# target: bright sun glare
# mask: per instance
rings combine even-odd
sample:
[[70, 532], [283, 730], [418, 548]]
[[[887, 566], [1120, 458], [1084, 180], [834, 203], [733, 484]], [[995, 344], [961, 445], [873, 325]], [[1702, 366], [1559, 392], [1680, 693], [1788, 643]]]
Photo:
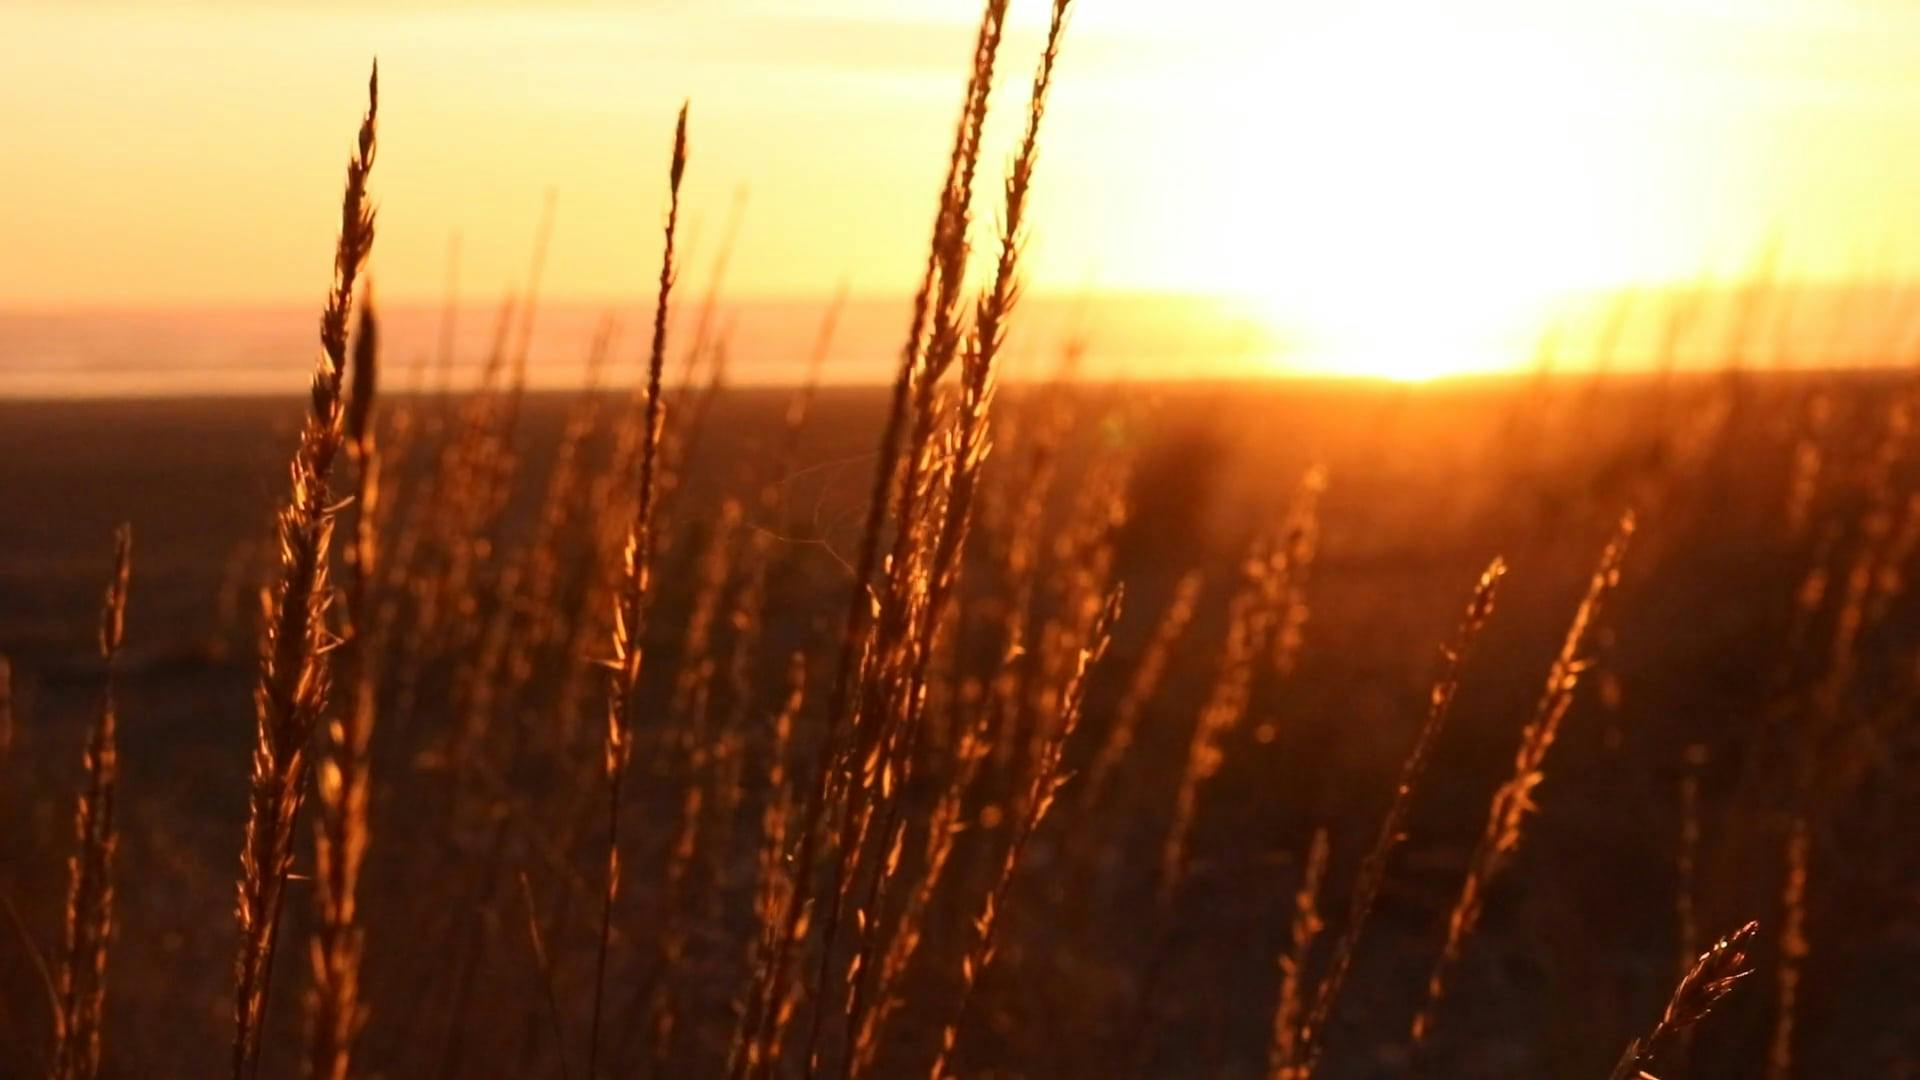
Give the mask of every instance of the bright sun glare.
[[[1778, 238], [1784, 279], [1847, 279], [1885, 251], [1887, 272], [1920, 277], [1920, 217], [1901, 177], [1920, 176], [1920, 105], [1910, 61], [1920, 15], [1803, 0], [1349, 0], [1336, 4], [1187, 0], [1173, 20], [1160, 0], [1093, 0], [1077, 5], [1044, 142], [1023, 269], [1030, 294], [1172, 294], [1256, 317], [1266, 347], [1154, 352], [1166, 370], [1331, 374], [1414, 380], [1524, 368], [1549, 328], [1629, 287], [1654, 293], [1729, 269], [1744, 271]], [[653, 234], [658, 191], [643, 133], [663, 130], [684, 98], [700, 121], [688, 219], [718, 234], [736, 190], [752, 193], [725, 287], [730, 301], [822, 299], [843, 279], [857, 295], [905, 297], [922, 267], [926, 215], [977, 4], [958, 0], [713, 0], [700, 4], [534, 3], [356, 5], [345, 15], [319, 2], [133, 4], [103, 20], [88, 5], [35, 0], [6, 9], [28, 48], [0, 72], [0, 125], [39, 150], [13, 164], [0, 218], [13, 257], [0, 260], [0, 300], [24, 309], [194, 309], [305, 302], [312, 249], [329, 238], [341, 114], [354, 108], [358, 69], [377, 53], [389, 83], [379, 276], [393, 304], [437, 305], [453, 234], [469, 303], [521, 277], [546, 193], [558, 192], [558, 222], [542, 298], [596, 308], [646, 294], [640, 247]], [[1015, 0], [1003, 79], [989, 124], [986, 176], [1001, 168], [1023, 120], [1018, 95], [1047, 11], [1045, 0]], [[998, 178], [980, 183], [978, 255], [990, 259]], [[786, 342], [807, 328], [768, 323], [764, 340]]]
[[1390, 26], [1379, 3], [1308, 13], [1290, 6], [1248, 39], [1208, 136], [1226, 149], [1224, 212], [1211, 252], [1223, 292], [1235, 293], [1264, 315], [1288, 346], [1272, 360], [1282, 371], [1412, 380], [1514, 369], [1524, 364], [1557, 307], [1581, 291], [1603, 288], [1689, 257], [1660, 249], [1664, 230], [1644, 203], [1624, 194], [1671, 153], [1656, 138], [1603, 119], [1652, 93], [1620, 39], [1619, 22], [1544, 16], [1526, 6], [1489, 2], [1427, 13], [1392, 4]]

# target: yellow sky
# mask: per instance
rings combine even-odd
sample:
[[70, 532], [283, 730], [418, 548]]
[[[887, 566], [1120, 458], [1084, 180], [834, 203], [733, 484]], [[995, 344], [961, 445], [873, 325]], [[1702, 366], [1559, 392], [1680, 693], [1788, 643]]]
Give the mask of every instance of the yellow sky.
[[[1036, 289], [1120, 288], [1232, 294], [1331, 356], [1351, 357], [1424, 339], [1468, 347], [1525, 332], [1566, 292], [1736, 270], [1771, 242], [1786, 274], [1911, 273], [1920, 258], [1920, 9], [1886, 0], [1311, 2], [1080, 0], [1044, 142], [1030, 269]], [[490, 296], [521, 278], [545, 191], [557, 192], [557, 222], [545, 293], [559, 300], [642, 296], [654, 265], [666, 138], [682, 97], [694, 103], [690, 222], [710, 249], [737, 188], [751, 192], [730, 283], [736, 296], [825, 295], [844, 279], [859, 293], [905, 293], [916, 273], [976, 11], [972, 0], [674, 0], [520, 2], [11, 2], [0, 15], [0, 127], [10, 142], [0, 193], [0, 308], [168, 307], [312, 301], [323, 289], [340, 175], [370, 55], [381, 57], [383, 92], [376, 274], [390, 299], [437, 297], [449, 235], [461, 234], [463, 287]], [[993, 159], [1002, 160], [1035, 46], [1043, 0], [1016, 0]]]

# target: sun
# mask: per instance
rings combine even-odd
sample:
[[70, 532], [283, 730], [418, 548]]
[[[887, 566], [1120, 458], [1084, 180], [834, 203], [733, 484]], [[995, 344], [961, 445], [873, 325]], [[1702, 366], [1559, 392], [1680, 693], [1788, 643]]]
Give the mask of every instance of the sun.
[[1401, 289], [1357, 290], [1345, 296], [1329, 292], [1280, 291], [1252, 300], [1251, 306], [1273, 330], [1273, 339], [1282, 343], [1266, 357], [1272, 370], [1287, 375], [1364, 378], [1416, 384], [1451, 377], [1511, 373], [1529, 366], [1557, 301], [1551, 296], [1531, 294], [1516, 283], [1503, 289], [1493, 266], [1478, 274], [1464, 272], [1456, 283], [1443, 278], [1405, 283]]
[[1407, 384], [1419, 384], [1447, 378], [1489, 373], [1496, 370], [1483, 354], [1440, 350], [1426, 344], [1409, 342], [1396, 346], [1331, 348], [1278, 355], [1274, 360], [1275, 368], [1291, 375], [1368, 379]]
[[1548, 20], [1527, 6], [1488, 0], [1467, 4], [1467, 14], [1364, 1], [1306, 17], [1292, 7], [1271, 34], [1255, 34], [1223, 101], [1193, 113], [1219, 163], [1210, 176], [1195, 176], [1188, 271], [1255, 310], [1290, 347], [1271, 357], [1277, 372], [1415, 381], [1526, 367], [1547, 325], [1576, 297], [1630, 283], [1671, 254], [1659, 212], [1635, 196], [1654, 149], [1614, 139], [1619, 127], [1596, 122], [1622, 88], [1604, 83], [1627, 74], [1606, 52], [1613, 44], [1572, 20]]

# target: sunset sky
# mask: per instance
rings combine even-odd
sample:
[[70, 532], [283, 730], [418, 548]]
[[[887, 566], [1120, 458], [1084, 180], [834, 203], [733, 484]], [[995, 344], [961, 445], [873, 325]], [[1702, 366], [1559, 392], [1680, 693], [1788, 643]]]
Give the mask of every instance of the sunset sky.
[[[1790, 276], [1909, 275], [1920, 259], [1920, 7], [1874, 0], [1253, 3], [1249, 0], [1080, 0], [1046, 131], [1029, 268], [1036, 291], [1143, 290], [1231, 296], [1331, 356], [1360, 356], [1418, 340], [1468, 349], [1531, 334], [1568, 293], [1738, 273], [1770, 245]], [[489, 296], [521, 279], [545, 192], [556, 192], [557, 220], [545, 291], [555, 301], [641, 297], [653, 268], [671, 114], [691, 98], [690, 230], [711, 251], [738, 190], [748, 193], [729, 289], [744, 298], [908, 292], [919, 262], [977, 9], [972, 0], [652, 0], [496, 3], [251, 0], [11, 3], [0, 16], [0, 126], [12, 143], [0, 189], [0, 309], [26, 310], [309, 303], [323, 290], [342, 167], [372, 55], [382, 69], [382, 148], [374, 183], [382, 223], [374, 271], [390, 300], [431, 302], [440, 294], [450, 235], [460, 234], [462, 288]], [[989, 160], [1004, 161], [1046, 5], [1018, 0]]]

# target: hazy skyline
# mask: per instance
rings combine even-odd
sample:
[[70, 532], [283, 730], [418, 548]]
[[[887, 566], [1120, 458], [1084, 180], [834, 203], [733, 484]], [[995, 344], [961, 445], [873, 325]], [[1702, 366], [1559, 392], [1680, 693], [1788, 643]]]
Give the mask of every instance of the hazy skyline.
[[[1890, 5], [1781, 2], [1533, 5], [1489, 0], [1453, 5], [1187, 3], [1177, 18], [1142, 0], [1096, 0], [1075, 13], [1039, 176], [1029, 268], [1036, 291], [1120, 289], [1232, 295], [1263, 311], [1284, 334], [1344, 357], [1404, 349], [1517, 349], [1567, 293], [1739, 271], [1770, 247], [1789, 276], [1910, 275], [1919, 265], [1920, 13]], [[459, 234], [462, 295], [481, 302], [521, 280], [546, 191], [558, 200], [544, 293], [555, 300], [610, 301], [642, 297], [655, 250], [666, 136], [683, 97], [694, 111], [689, 222], [701, 260], [712, 252], [737, 191], [749, 193], [728, 289], [740, 297], [902, 294], [915, 277], [977, 5], [968, 0], [531, 4], [178, 2], [147, 5], [24, 3], [2, 15], [15, 54], [0, 77], [0, 121], [17, 141], [0, 216], [12, 253], [0, 263], [0, 307], [22, 310], [310, 303], [324, 283], [340, 171], [370, 56], [382, 62], [381, 239], [374, 272], [386, 297], [427, 303], [440, 296], [449, 237]], [[988, 162], [1004, 160], [1043, 5], [1018, 1]]]

